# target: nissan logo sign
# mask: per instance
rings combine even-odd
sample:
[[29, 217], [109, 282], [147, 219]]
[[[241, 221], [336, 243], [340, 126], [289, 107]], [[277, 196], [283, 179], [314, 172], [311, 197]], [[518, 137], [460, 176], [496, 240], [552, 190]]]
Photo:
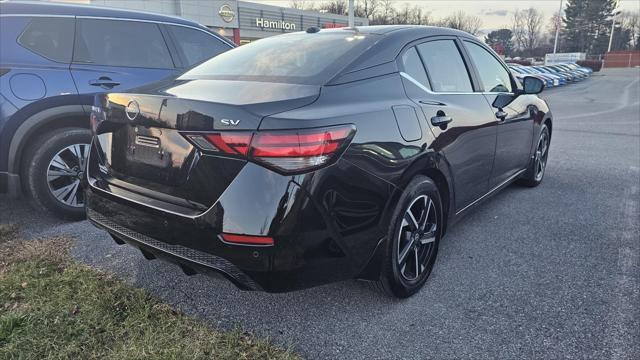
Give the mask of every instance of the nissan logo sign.
[[227, 4], [223, 4], [220, 8], [218, 13], [222, 20], [228, 23], [232, 21], [235, 17], [235, 13], [232, 8]]

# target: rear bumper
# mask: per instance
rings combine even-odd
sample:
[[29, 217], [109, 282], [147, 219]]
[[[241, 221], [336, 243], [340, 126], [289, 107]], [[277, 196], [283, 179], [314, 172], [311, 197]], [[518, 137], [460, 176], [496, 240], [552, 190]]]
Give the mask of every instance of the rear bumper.
[[177, 245], [168, 244], [154, 239], [119, 225], [103, 215], [93, 210], [87, 210], [87, 219], [96, 226], [105, 230], [118, 239], [131, 245], [139, 248], [147, 254], [153, 254], [154, 257], [161, 257], [178, 264], [182, 267], [185, 273], [214, 271], [223, 275], [241, 289], [248, 290], [262, 290], [262, 288], [233, 264], [222, 258], [196, 250]]
[[[93, 224], [108, 231], [115, 237], [139, 248], [145, 253], [179, 264], [185, 272], [220, 273], [242, 289], [275, 292], [291, 291], [358, 277], [366, 267], [367, 277], [376, 275], [368, 265], [387, 228], [384, 212], [392, 190], [388, 184], [345, 162], [340, 161], [332, 166], [306, 175], [282, 176], [250, 162], [245, 166], [212, 207], [202, 213], [189, 216], [178, 212], [166, 211], [157, 203], [110, 192], [90, 178], [85, 197], [88, 217]], [[271, 246], [247, 246], [224, 243], [218, 237], [223, 233], [273, 237], [275, 244]]]

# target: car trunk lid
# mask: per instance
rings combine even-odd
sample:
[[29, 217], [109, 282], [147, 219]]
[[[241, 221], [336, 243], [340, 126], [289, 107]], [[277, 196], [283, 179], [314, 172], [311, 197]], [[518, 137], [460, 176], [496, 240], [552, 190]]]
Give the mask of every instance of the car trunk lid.
[[103, 117], [96, 129], [97, 140], [95, 144], [99, 165], [99, 175], [105, 184], [154, 199], [201, 211], [211, 206], [245, 165], [245, 159], [219, 154], [203, 153], [185, 135], [199, 132], [257, 130], [262, 119], [266, 116], [304, 106], [315, 101], [320, 91], [319, 86], [252, 82], [248, 81], [192, 80], [174, 83], [170, 86], [143, 93], [114, 93], [96, 97], [97, 105], [103, 109]]

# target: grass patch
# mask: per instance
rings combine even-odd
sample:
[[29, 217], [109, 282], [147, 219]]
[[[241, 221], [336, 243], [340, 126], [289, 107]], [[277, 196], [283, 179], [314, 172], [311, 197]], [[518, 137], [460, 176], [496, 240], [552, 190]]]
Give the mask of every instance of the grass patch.
[[239, 331], [219, 332], [170, 308], [142, 290], [131, 287], [112, 277], [74, 262], [66, 255], [70, 239], [60, 238], [22, 242], [15, 239], [17, 229], [0, 228], [0, 359], [41, 359], [45, 358], [64, 359], [240, 359], [294, 359], [296, 354], [273, 347], [268, 341], [253, 338]]

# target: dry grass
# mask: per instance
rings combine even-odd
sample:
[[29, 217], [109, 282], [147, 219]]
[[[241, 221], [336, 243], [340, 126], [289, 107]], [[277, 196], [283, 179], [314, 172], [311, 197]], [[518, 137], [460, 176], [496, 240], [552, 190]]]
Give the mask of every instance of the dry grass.
[[74, 262], [67, 254], [71, 240], [63, 237], [44, 240], [21, 241], [17, 239], [18, 228], [0, 225], [0, 358], [5, 359], [176, 359], [292, 359], [298, 357], [289, 351], [278, 349], [265, 340], [255, 338], [239, 331], [225, 332], [216, 331], [160, 302], [142, 290], [133, 288], [110, 276]]

